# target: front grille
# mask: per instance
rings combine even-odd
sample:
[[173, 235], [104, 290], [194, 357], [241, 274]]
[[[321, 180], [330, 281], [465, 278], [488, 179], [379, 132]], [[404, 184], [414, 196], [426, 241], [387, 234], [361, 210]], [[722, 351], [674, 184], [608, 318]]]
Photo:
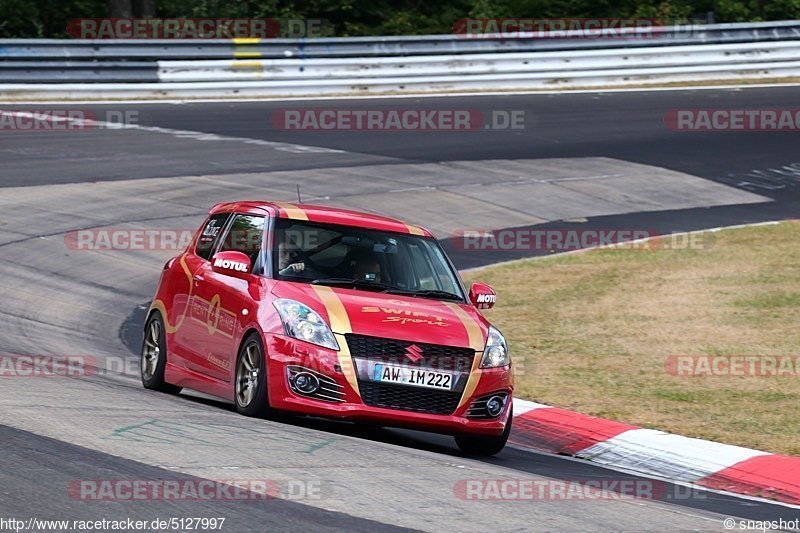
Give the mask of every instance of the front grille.
[[[373, 361], [377, 360], [389, 364], [400, 364], [410, 366], [419, 366], [444, 371], [457, 371], [466, 372], [470, 371], [475, 357], [475, 351], [470, 348], [466, 348], [424, 343], [415, 343], [408, 341], [352, 334], [345, 335], [350, 352], [353, 357], [362, 358]], [[410, 345], [417, 345], [422, 358], [417, 361], [408, 358], [406, 350]]]
[[453, 413], [458, 406], [462, 393], [450, 391], [431, 390], [417, 387], [361, 381], [359, 387], [363, 402], [370, 406], [427, 413], [431, 414], [448, 415]]

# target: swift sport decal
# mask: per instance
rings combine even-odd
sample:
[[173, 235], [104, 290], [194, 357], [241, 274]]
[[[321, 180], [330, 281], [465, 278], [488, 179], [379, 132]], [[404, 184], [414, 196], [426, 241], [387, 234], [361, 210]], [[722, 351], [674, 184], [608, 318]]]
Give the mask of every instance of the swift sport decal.
[[382, 323], [395, 323], [403, 325], [426, 324], [445, 327], [450, 325], [443, 316], [434, 315], [429, 313], [418, 311], [413, 311], [410, 309], [400, 309], [391, 307], [375, 306], [362, 306], [360, 310], [364, 313], [383, 313]]

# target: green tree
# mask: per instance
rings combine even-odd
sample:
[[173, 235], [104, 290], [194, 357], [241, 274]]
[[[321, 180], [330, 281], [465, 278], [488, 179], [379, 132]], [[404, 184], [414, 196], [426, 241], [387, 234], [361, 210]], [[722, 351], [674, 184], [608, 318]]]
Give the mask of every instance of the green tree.
[[301, 2], [288, 0], [0, 0], [0, 38], [66, 37], [66, 26], [70, 19], [118, 16], [181, 18], [216, 18], [231, 17], [324, 19], [331, 22], [338, 36], [452, 33], [454, 23], [465, 18], [656, 18], [668, 21], [680, 21], [698, 17], [704, 18], [707, 12], [713, 11], [718, 22], [790, 19], [800, 19], [800, 0], [427, 0], [309, 0]]
[[80, 18], [102, 17], [106, 16], [106, 0], [0, 0], [0, 37], [7, 38], [41, 38], [45, 37], [60, 38], [68, 37], [66, 30], [69, 20]]

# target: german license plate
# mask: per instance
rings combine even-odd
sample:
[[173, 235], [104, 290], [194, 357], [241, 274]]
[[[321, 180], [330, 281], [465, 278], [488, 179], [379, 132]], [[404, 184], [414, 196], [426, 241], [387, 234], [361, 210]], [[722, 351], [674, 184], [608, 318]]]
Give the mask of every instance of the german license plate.
[[452, 390], [453, 384], [453, 374], [450, 373], [382, 364], [375, 364], [373, 372], [373, 381], [403, 384], [436, 389]]

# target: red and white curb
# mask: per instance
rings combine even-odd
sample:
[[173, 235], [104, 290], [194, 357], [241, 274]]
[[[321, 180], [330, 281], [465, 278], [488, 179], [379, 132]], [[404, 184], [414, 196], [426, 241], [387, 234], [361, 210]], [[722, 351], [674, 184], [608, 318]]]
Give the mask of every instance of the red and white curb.
[[555, 454], [566, 455], [588, 460], [597, 464], [704, 487], [800, 505], [800, 458], [780, 455], [653, 430], [586, 415], [529, 401], [514, 399], [514, 424], [510, 440], [513, 444]]

